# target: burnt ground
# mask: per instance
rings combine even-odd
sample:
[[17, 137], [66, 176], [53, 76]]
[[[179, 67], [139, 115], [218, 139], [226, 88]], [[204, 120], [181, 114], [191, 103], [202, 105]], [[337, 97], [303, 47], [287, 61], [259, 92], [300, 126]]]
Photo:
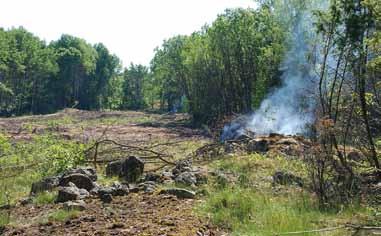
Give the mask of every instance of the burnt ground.
[[[11, 209], [12, 223], [5, 228], [4, 235], [225, 235], [221, 231], [210, 225], [207, 219], [200, 218], [194, 211], [194, 207], [199, 200], [183, 200], [155, 193], [132, 193], [127, 196], [115, 198], [111, 204], [102, 204], [99, 199], [86, 199], [86, 209], [73, 219], [62, 221], [50, 220], [49, 215], [61, 209], [62, 205], [53, 203], [44, 205], [29, 204], [25, 206], [19, 205]], [[125, 143], [138, 145], [167, 142], [186, 142], [185, 148], [178, 144], [173, 147], [165, 147], [174, 149], [180, 156], [192, 151], [196, 147], [210, 141], [201, 130], [192, 129], [189, 124], [189, 117], [182, 115], [158, 114], [139, 112], [97, 112], [81, 111], [73, 109], [67, 109], [55, 114], [38, 116], [28, 116], [13, 118], [0, 118], [0, 131], [15, 141], [29, 141], [35, 136], [50, 133], [69, 140], [75, 140], [85, 143], [98, 139], [103, 136], [115, 140], [121, 140]]]

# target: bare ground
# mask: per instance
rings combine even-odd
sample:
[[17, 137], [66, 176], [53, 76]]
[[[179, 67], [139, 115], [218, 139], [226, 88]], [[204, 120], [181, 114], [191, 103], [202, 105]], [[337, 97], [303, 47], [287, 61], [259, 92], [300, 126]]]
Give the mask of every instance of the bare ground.
[[[99, 199], [86, 199], [87, 209], [73, 219], [62, 222], [50, 220], [48, 215], [62, 207], [58, 204], [49, 204], [40, 206], [31, 204], [24, 206], [18, 206], [11, 210], [13, 223], [5, 228], [4, 235], [225, 235], [221, 231], [210, 225], [206, 219], [201, 219], [193, 210], [196, 202], [201, 200], [181, 200], [173, 197], [156, 194], [139, 193], [117, 198], [111, 204], [103, 205]], [[164, 115], [139, 112], [92, 112], [67, 109], [55, 114], [39, 116], [29, 116], [14, 118], [0, 119], [0, 131], [10, 137], [15, 141], [26, 141], [31, 140], [33, 136], [51, 132], [66, 139], [77, 140], [84, 143], [97, 139], [103, 135], [114, 140], [120, 140], [133, 144], [142, 144], [175, 141], [194, 142], [200, 144], [206, 143], [210, 141], [201, 130], [189, 128], [189, 118], [185, 115]], [[187, 150], [181, 150], [181, 145], [177, 145], [184, 156]]]

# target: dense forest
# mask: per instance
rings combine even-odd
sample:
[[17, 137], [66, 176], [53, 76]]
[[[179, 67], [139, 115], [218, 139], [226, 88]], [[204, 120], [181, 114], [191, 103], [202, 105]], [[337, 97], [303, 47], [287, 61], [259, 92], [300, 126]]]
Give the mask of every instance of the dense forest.
[[[50, 113], [66, 108], [75, 108], [89, 110], [138, 110], [147, 109], [174, 112], [186, 112], [190, 114], [194, 124], [214, 125], [232, 115], [249, 113], [257, 110], [265, 98], [290, 80], [286, 77], [297, 73], [303, 75], [298, 83], [303, 84], [308, 80], [312, 80], [308, 87], [296, 86], [289, 93], [301, 94], [297, 104], [313, 103], [313, 119], [309, 125], [313, 138], [321, 143], [324, 151], [313, 154], [322, 158], [313, 159], [316, 166], [316, 190], [325, 203], [332, 198], [325, 193], [325, 174], [327, 162], [332, 162], [340, 186], [347, 190], [353, 181], [354, 172], [346, 157], [345, 145], [357, 146], [366, 154], [369, 168], [381, 169], [379, 149], [381, 133], [380, 119], [381, 115], [381, 3], [377, 0], [334, 0], [330, 2], [296, 0], [284, 1], [262, 0], [257, 9], [228, 9], [212, 23], [189, 35], [180, 35], [168, 39], [155, 49], [154, 56], [149, 66], [131, 64], [128, 68], [123, 68], [121, 61], [102, 44], [91, 45], [83, 39], [64, 34], [58, 40], [47, 43], [23, 28], [0, 29], [0, 115], [7, 116]], [[343, 168], [350, 174], [341, 178]], [[284, 63], [291, 60], [298, 61], [298, 64]]]

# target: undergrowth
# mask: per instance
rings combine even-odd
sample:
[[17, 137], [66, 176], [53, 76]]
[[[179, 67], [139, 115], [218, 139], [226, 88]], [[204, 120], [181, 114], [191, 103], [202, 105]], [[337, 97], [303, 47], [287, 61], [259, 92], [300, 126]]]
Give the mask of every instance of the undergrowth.
[[[224, 173], [227, 177], [221, 178], [219, 174], [211, 180], [206, 187], [208, 194], [205, 200], [197, 209], [199, 213], [208, 218], [215, 224], [230, 231], [234, 235], [274, 236], [280, 233], [310, 230], [341, 225], [350, 222], [361, 220], [369, 215], [369, 210], [359, 205], [354, 205], [337, 212], [326, 212], [320, 211], [315, 197], [307, 190], [292, 186], [274, 186], [271, 177], [276, 170], [286, 170], [304, 178], [307, 172], [304, 163], [298, 160], [287, 160], [282, 157], [276, 157], [272, 158], [259, 155], [248, 155], [250, 156], [234, 157], [214, 162], [212, 165], [217, 172]], [[320, 235], [341, 236], [349, 235], [346, 230], [336, 230]], [[306, 233], [297, 235], [311, 235]]]
[[61, 139], [57, 136], [51, 135], [34, 136], [32, 140], [24, 141], [12, 142], [4, 135], [0, 134], [0, 150], [2, 150], [0, 154], [0, 205], [7, 204], [12, 204], [19, 199], [29, 193], [32, 183], [37, 181], [44, 177], [58, 173], [62, 171], [79, 165], [84, 162], [84, 152], [86, 145], [71, 141]]

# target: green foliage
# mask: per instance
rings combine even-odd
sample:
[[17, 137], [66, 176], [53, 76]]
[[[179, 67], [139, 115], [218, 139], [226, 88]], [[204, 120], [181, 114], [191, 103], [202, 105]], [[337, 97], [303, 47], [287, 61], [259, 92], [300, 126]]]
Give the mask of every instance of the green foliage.
[[56, 192], [49, 192], [45, 191], [45, 192], [40, 193], [36, 196], [33, 199], [33, 203], [39, 205], [52, 204], [56, 200], [57, 194]]
[[27, 113], [46, 113], [69, 107], [76, 107], [84, 109], [99, 109], [105, 107], [111, 107], [114, 102], [112, 99], [113, 93], [117, 88], [109, 86], [121, 86], [113, 82], [120, 72], [120, 60], [115, 56], [110, 54], [106, 47], [102, 44], [90, 45], [84, 40], [68, 35], [64, 35], [58, 40], [48, 45], [34, 35], [22, 28], [14, 28], [7, 31], [0, 28], [0, 115], [19, 115]]
[[279, 76], [278, 68], [283, 57], [284, 46], [284, 32], [280, 24], [275, 20], [271, 11], [265, 7], [257, 10], [247, 9], [240, 9], [228, 10], [209, 26], [205, 26], [200, 32], [196, 32], [189, 36], [177, 36], [165, 41], [161, 47], [156, 50], [155, 56], [151, 63], [151, 70], [156, 81], [159, 85], [159, 92], [162, 108], [166, 107], [169, 110], [176, 110], [184, 106], [183, 102], [185, 97], [187, 102], [187, 109], [192, 115], [196, 123], [210, 123], [233, 113], [246, 112], [250, 111], [258, 105], [270, 88], [277, 84]]
[[0, 159], [0, 166], [2, 167], [0, 171], [0, 205], [6, 203], [9, 197], [12, 201], [16, 201], [21, 197], [29, 194], [30, 188], [32, 183], [46, 176], [52, 175], [72, 167], [83, 164], [84, 158], [84, 151], [86, 146], [73, 141], [62, 140], [52, 135], [36, 136], [31, 141], [25, 142], [20, 142], [13, 144], [5, 137], [0, 135], [0, 150], [7, 150]]
[[124, 75], [123, 92], [123, 96], [122, 107], [126, 109], [138, 110], [143, 108], [146, 106], [144, 98], [144, 89], [145, 81], [148, 75], [148, 69], [141, 65], [137, 65], [131, 64], [129, 68], [125, 70]]
[[10, 223], [10, 217], [8, 212], [6, 211], [0, 211], [0, 229], [1, 231], [1, 227], [5, 226]]

